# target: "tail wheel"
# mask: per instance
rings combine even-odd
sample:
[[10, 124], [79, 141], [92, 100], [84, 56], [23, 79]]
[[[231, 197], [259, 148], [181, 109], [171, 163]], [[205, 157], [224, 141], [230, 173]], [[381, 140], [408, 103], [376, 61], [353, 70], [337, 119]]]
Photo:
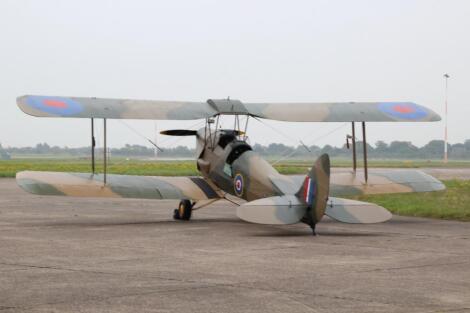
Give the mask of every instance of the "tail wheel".
[[173, 218], [176, 220], [190, 220], [191, 216], [192, 210], [193, 205], [190, 200], [181, 200], [177, 209], [174, 210], [174, 214]]

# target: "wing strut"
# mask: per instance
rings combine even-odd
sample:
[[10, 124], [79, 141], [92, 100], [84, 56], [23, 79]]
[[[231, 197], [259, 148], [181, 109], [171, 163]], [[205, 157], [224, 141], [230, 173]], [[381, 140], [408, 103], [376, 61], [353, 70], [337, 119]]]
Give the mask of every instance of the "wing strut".
[[95, 172], [95, 149], [96, 143], [94, 133], [94, 120], [95, 119], [91, 118], [91, 149], [92, 173], [93, 175]]
[[355, 128], [355, 122], [352, 122], [352, 140], [353, 158], [353, 170], [355, 174], [356, 172], [357, 166], [356, 149], [356, 145]]
[[107, 135], [106, 118], [104, 118], [103, 121], [103, 126], [104, 130], [103, 135], [103, 172], [104, 176], [103, 179], [104, 185], [106, 185], [107, 171]]
[[367, 155], [367, 151], [366, 132], [366, 125], [364, 120], [362, 123], [363, 145], [363, 149], [364, 167], [364, 172], [365, 182], [367, 185], [368, 178], [368, 174]]

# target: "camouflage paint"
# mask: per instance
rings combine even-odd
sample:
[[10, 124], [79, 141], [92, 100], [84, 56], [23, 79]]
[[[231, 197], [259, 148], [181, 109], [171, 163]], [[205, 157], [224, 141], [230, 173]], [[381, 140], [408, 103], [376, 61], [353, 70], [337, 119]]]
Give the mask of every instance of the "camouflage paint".
[[[379, 171], [370, 173], [368, 185], [360, 174], [341, 173], [330, 176], [329, 158], [325, 155], [319, 158], [308, 175], [308, 179], [281, 175], [245, 143], [237, 140], [219, 145], [220, 136], [228, 131], [221, 130], [209, 132], [204, 128], [196, 132], [191, 132], [197, 139], [197, 167], [203, 177], [158, 177], [107, 175], [107, 184], [103, 183], [103, 175], [78, 173], [22, 172], [17, 174], [18, 184], [27, 191], [36, 194], [87, 197], [111, 197], [157, 199], [181, 199], [202, 200], [223, 198], [227, 193], [251, 202], [241, 210], [246, 219], [258, 217], [250, 215], [248, 207], [256, 208], [260, 216], [279, 223], [294, 221], [302, 212], [307, 223], [313, 226], [325, 215], [327, 196], [443, 190], [444, 186], [434, 178], [417, 171], [391, 172]], [[17, 99], [18, 106], [27, 114], [43, 117], [67, 117], [90, 118], [184, 120], [209, 118], [222, 114], [242, 114], [275, 120], [303, 122], [402, 121], [424, 122], [441, 120], [438, 114], [429, 109], [410, 102], [328, 103], [243, 103], [238, 100], [223, 99], [219, 100], [210, 99], [205, 102], [159, 101], [66, 97], [44, 96], [22, 96]], [[371, 208], [364, 204], [351, 204], [340, 199], [335, 214], [341, 219], [353, 221], [367, 220], [354, 212], [354, 206]], [[278, 209], [296, 207], [290, 214]], [[306, 193], [302, 195], [302, 182], [307, 182]], [[295, 207], [289, 197], [295, 197]], [[238, 150], [237, 157], [231, 157]]]
[[[350, 102], [316, 103], [244, 103], [238, 100], [226, 99], [210, 99], [205, 102], [175, 101], [141, 100], [94, 98], [43, 96], [26, 95], [17, 98], [17, 105], [27, 114], [40, 117], [65, 117], [88, 118], [133, 119], [187, 120], [208, 118], [221, 114], [241, 114], [282, 121], [301, 122], [350, 122], [355, 121], [360, 122], [364, 121], [391, 122], [416, 122], [439, 121], [440, 116], [428, 108], [409, 102]], [[65, 103], [70, 107], [78, 108], [76, 110], [52, 108], [44, 103]]]
[[161, 177], [120, 175], [108, 174], [106, 186], [103, 182], [103, 175], [79, 173], [45, 172], [25, 171], [17, 174], [16, 179], [19, 186], [30, 193], [45, 195], [61, 195], [79, 197], [101, 197], [124, 198], [159, 199], [180, 199], [203, 200], [220, 198], [220, 194], [207, 182], [199, 177]]

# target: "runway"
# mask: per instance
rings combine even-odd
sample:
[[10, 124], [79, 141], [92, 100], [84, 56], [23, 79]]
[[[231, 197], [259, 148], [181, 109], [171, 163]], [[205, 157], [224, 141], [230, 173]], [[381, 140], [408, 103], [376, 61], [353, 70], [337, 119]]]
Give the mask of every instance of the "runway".
[[222, 201], [195, 212], [190, 222], [172, 221], [171, 212], [178, 202], [119, 199], [78, 199], [62, 197], [45, 197], [29, 195], [18, 188], [13, 179], [0, 179], [0, 312], [307, 312], [470, 312], [470, 223], [403, 217], [395, 217], [387, 223], [374, 225], [346, 225], [326, 219], [316, 227], [320, 236], [312, 237], [308, 227], [301, 224], [289, 226], [266, 226], [249, 224], [236, 219], [234, 204]]

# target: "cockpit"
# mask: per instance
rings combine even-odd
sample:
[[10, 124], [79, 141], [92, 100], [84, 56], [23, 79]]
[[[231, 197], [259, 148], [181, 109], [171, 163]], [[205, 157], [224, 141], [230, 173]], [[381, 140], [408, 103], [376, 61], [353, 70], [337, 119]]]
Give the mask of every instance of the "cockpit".
[[230, 143], [236, 140], [238, 140], [233, 132], [228, 132], [230, 133], [224, 133], [220, 135], [219, 139], [218, 144], [221, 148], [225, 149], [226, 146]]
[[226, 159], [226, 164], [230, 165], [244, 153], [244, 152], [252, 150], [251, 146], [244, 141], [245, 140], [240, 140], [238, 136], [241, 134], [236, 131], [226, 130], [222, 130], [218, 140], [218, 144], [222, 149], [226, 149], [227, 146], [230, 145], [231, 149]]
[[250, 145], [249, 145], [244, 141], [236, 140], [231, 144], [232, 148], [232, 149], [227, 157], [226, 162], [227, 164], [232, 165], [234, 161], [238, 159], [241, 155], [247, 151], [251, 151], [252, 149]]

